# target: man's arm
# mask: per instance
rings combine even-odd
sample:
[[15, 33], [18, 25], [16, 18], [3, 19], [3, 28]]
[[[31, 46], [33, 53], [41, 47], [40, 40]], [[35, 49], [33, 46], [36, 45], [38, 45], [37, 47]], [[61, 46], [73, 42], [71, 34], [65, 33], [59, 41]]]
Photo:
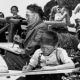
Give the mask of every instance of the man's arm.
[[80, 10], [80, 4], [78, 4], [73, 11], [72, 14], [75, 14], [79, 12]]
[[56, 8], [55, 6], [53, 7], [52, 8], [50, 14], [50, 16], [49, 21], [53, 21], [54, 17], [56, 10], [55, 12]]

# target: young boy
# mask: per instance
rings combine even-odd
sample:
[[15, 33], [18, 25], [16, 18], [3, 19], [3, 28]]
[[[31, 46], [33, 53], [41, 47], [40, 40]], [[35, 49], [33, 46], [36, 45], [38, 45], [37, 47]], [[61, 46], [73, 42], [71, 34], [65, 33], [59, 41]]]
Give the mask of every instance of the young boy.
[[[58, 37], [56, 33], [55, 32], [47, 31], [44, 33], [43, 33], [40, 43], [41, 44], [41, 48], [35, 51], [35, 52], [30, 60], [29, 64], [24, 66], [22, 70], [23, 72], [27, 72], [28, 71], [36, 68], [37, 65], [38, 67], [44, 69], [42, 70], [47, 69], [57, 69], [55, 70], [61, 69], [65, 69], [74, 68], [75, 67], [73, 61], [69, 58], [71, 57], [68, 57], [67, 53], [64, 49], [57, 47], [58, 43]], [[63, 80], [61, 78], [62, 74], [56, 74], [58, 75], [54, 74], [55, 75], [51, 74], [46, 74], [48, 75], [36, 75], [38, 76], [35, 75], [31, 76], [27, 76], [27, 80], [30, 79], [28, 80], [33, 80], [35, 79], [38, 80], [36, 79], [41, 80], [56, 80], [54, 79], [59, 80]]]
[[41, 44], [41, 48], [35, 51], [35, 52], [30, 60], [29, 64], [26, 66], [24, 66], [22, 71], [25, 72], [31, 70], [37, 66], [38, 64], [41, 68], [46, 69], [57, 69], [55, 70], [62, 69], [67, 69], [74, 68], [75, 67], [73, 62], [69, 56], [68, 58], [68, 55], [66, 51], [66, 50], [63, 49], [59, 47], [57, 47], [58, 43], [58, 37], [56, 32], [47, 31], [46, 33], [43, 33], [40, 43]]

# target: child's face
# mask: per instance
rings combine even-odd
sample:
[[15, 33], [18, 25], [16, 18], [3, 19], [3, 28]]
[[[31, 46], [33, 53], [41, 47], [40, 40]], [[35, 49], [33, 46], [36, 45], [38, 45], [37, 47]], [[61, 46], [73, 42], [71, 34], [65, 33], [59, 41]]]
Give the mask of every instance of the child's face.
[[16, 8], [14, 6], [11, 11], [11, 12], [13, 15], [17, 15], [18, 12]]
[[50, 45], [41, 45], [41, 49], [43, 53], [44, 56], [47, 56], [52, 53], [55, 47]]

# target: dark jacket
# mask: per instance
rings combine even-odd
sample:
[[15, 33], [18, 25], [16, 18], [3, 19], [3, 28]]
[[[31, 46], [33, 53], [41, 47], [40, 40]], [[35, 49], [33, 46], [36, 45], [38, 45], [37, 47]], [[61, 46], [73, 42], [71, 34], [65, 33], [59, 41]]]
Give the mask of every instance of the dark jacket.
[[23, 47], [24, 45], [25, 52], [24, 56], [25, 58], [27, 54], [30, 55], [32, 55], [36, 49], [37, 47], [38, 45], [39, 47], [39, 42], [42, 35], [47, 29], [48, 31], [48, 26], [44, 23], [42, 21], [38, 23], [33, 26], [30, 26], [26, 33], [26, 37], [22, 42]]
[[39, 45], [39, 41], [41, 37], [41, 36], [48, 28], [46, 24], [41, 21], [42, 22], [38, 22], [36, 25], [29, 27], [28, 28], [26, 32], [26, 38], [22, 41], [23, 49], [25, 50], [25, 54], [21, 54], [23, 55], [19, 54], [20, 55], [15, 54], [12, 53], [7, 51], [5, 54], [5, 57], [4, 58], [8, 66], [8, 69], [13, 70], [17, 70], [15, 69], [20, 70], [22, 70], [23, 66], [26, 65], [26, 61], [28, 64], [30, 57], [29, 55], [32, 55], [34, 52], [38, 47], [37, 46]]

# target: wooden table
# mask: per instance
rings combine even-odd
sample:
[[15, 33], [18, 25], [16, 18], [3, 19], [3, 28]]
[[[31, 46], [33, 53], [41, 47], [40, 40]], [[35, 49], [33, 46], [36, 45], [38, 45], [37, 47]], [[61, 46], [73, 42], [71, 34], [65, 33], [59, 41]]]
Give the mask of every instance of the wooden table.
[[3, 76], [19, 76], [30, 75], [34, 75], [47, 74], [56, 74], [69, 73], [75, 72], [79, 70], [79, 68], [75, 68], [73, 69], [69, 69], [57, 70], [49, 69], [51, 70], [39, 70], [41, 69], [37, 70], [33, 70], [23, 73], [22, 71], [10, 70], [9, 69], [9, 73], [0, 73], [0, 77]]
[[76, 69], [71, 69], [57, 70], [51, 70], [53, 69], [49, 70], [34, 70], [24, 73], [21, 71], [9, 70], [9, 73], [0, 73], [0, 80], [15, 80], [21, 77], [21, 76], [24, 77], [28, 75], [38, 75], [51, 74], [56, 74], [69, 73], [75, 72], [79, 70], [79, 68], [74, 68]]
[[67, 25], [63, 22], [61, 21], [44, 21], [44, 23], [48, 25], [52, 25], [52, 27], [58, 27], [56, 28], [62, 27], [66, 28]]
[[14, 53], [16, 54], [20, 54], [16, 51], [18, 50], [21, 50], [21, 47], [20, 49], [18, 44], [10, 43], [11, 42], [7, 43], [9, 42], [5, 43], [0, 43], [0, 48]]

